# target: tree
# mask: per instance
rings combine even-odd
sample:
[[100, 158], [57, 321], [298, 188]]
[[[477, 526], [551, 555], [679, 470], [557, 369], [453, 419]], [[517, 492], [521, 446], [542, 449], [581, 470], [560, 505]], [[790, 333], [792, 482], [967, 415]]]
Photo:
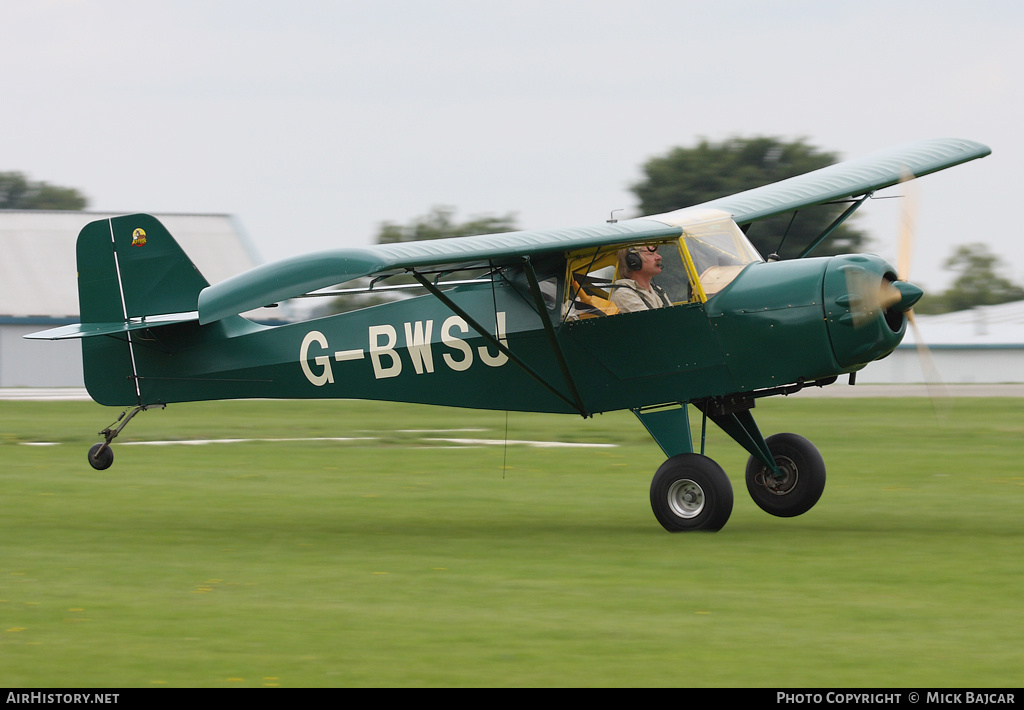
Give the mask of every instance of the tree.
[[[704, 139], [694, 148], [676, 147], [663, 156], [652, 158], [643, 167], [644, 179], [632, 186], [643, 214], [656, 214], [687, 207], [815, 170], [837, 162], [838, 156], [808, 145], [803, 139], [787, 142], [771, 137], [740, 138], [736, 137], [717, 144]], [[822, 205], [802, 210], [794, 217], [790, 214], [776, 216], [751, 225], [747, 235], [764, 257], [776, 251], [785, 258], [794, 258], [827, 228], [843, 209], [843, 205]], [[847, 221], [813, 252], [816, 256], [860, 251], [866, 236], [851, 227]]]
[[997, 274], [1003, 267], [1001, 259], [990, 251], [987, 245], [980, 243], [959, 246], [944, 263], [944, 267], [959, 274], [949, 289], [938, 295], [923, 298], [915, 310], [923, 314], [941, 313], [964, 310], [977, 306], [992, 305], [1024, 299], [1024, 288]]
[[21, 172], [0, 172], [0, 209], [70, 210], [83, 210], [87, 205], [87, 200], [77, 189], [55, 186], [42, 182], [32, 182]]
[[454, 217], [456, 212], [455, 208], [448, 206], [434, 206], [427, 215], [414, 219], [409, 225], [401, 226], [387, 221], [381, 224], [376, 241], [381, 244], [451, 237], [470, 236], [512, 231], [517, 230], [514, 214], [508, 214], [502, 217], [496, 217], [487, 215], [479, 216], [462, 223], [455, 222]]

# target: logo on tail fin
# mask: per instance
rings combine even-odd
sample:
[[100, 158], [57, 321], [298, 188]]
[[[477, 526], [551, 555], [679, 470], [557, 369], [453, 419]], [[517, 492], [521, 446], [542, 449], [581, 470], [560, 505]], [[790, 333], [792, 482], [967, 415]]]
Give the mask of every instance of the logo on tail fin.
[[147, 240], [146, 233], [142, 228], [136, 228], [133, 233], [132, 238], [133, 240], [131, 246], [138, 246], [140, 247], [145, 245]]

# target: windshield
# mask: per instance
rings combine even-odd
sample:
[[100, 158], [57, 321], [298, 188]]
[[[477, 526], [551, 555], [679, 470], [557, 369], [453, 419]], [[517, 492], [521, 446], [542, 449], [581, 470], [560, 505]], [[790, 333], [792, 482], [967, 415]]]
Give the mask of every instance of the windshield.
[[656, 250], [660, 258], [661, 272], [651, 278], [651, 286], [662, 294], [667, 306], [705, 301], [728, 285], [747, 264], [764, 261], [729, 215], [722, 212], [704, 213], [676, 223], [683, 231], [681, 239], [643, 244], [618, 244], [566, 253], [565, 287], [562, 291], [562, 319], [571, 321], [619, 314], [620, 310], [613, 296], [616, 290], [635, 287], [620, 282], [628, 280], [621, 270], [620, 258], [625, 250]]
[[709, 297], [724, 288], [748, 263], [764, 261], [757, 251], [732, 219], [722, 219], [684, 227], [683, 238], [704, 291]]

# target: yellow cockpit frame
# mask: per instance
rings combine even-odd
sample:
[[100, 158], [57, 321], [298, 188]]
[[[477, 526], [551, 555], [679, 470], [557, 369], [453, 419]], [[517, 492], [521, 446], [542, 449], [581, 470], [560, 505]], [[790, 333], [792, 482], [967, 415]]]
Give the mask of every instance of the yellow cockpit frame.
[[683, 229], [683, 237], [640, 244], [624, 244], [566, 252], [564, 316], [571, 320], [613, 315], [620, 311], [611, 301], [609, 285], [620, 278], [618, 252], [626, 248], [657, 246], [665, 269], [655, 280], [668, 291], [673, 304], [704, 303], [730, 283], [748, 263], [763, 260], [730, 216], [722, 212], [707, 210], [676, 217], [672, 224]]

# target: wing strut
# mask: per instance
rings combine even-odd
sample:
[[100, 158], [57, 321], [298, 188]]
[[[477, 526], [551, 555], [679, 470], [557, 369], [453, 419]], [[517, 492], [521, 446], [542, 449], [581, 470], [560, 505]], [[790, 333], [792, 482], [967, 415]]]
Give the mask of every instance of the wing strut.
[[549, 315], [546, 308], [534, 268], [529, 257], [524, 257], [524, 269], [538, 313], [541, 319], [552, 349], [575, 404], [576, 409], [585, 417], [589, 416], [583, 403], [578, 389], [572, 376], [563, 352], [559, 344]]
[[463, 309], [456, 304], [434, 284], [414, 269], [406, 269], [423, 287], [456, 314], [463, 318], [469, 326], [485, 339], [488, 343], [515, 363], [527, 374], [564, 402], [579, 412], [585, 418], [590, 415], [581, 404], [567, 397], [537, 373], [486, 329], [474, 319]]
[[797, 258], [804, 258], [815, 248], [831, 235], [846, 219], [852, 215], [854, 211], [862, 205], [874, 193], [868, 192], [855, 202], [833, 221], [833, 223], [816, 239], [801, 252]]

